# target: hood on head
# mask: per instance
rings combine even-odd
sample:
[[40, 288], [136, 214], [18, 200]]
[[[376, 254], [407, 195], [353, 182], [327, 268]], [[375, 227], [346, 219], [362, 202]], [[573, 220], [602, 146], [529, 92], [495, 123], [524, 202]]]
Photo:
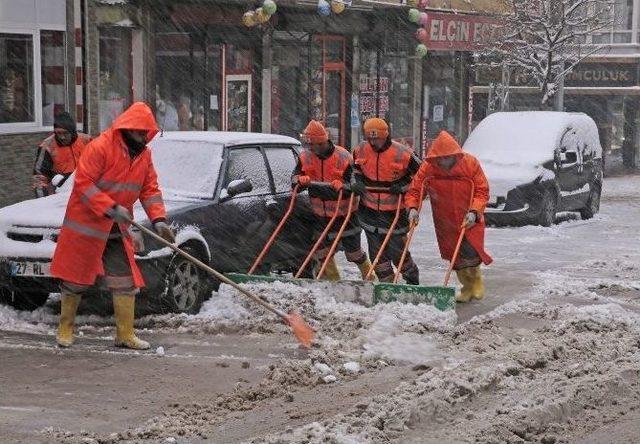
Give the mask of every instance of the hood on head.
[[151, 141], [158, 132], [159, 130], [154, 116], [149, 106], [143, 102], [135, 102], [119, 116], [114, 121], [111, 127], [114, 130], [147, 130], [147, 142]]
[[66, 130], [72, 133], [76, 133], [77, 130], [75, 121], [68, 112], [62, 112], [54, 117], [54, 121], [53, 128], [61, 128]]
[[443, 157], [455, 155], [458, 156], [463, 156], [463, 150], [455, 139], [446, 131], [441, 131], [433, 143], [427, 154], [426, 161], [432, 161], [439, 157]]

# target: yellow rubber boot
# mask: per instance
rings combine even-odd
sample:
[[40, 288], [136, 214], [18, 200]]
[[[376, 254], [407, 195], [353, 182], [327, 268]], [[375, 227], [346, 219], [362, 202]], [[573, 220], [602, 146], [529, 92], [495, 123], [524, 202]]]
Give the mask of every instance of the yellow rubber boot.
[[469, 274], [473, 298], [479, 300], [483, 299], [485, 290], [484, 289], [484, 283], [480, 266], [468, 268], [468, 274]]
[[135, 295], [129, 293], [125, 294], [113, 294], [114, 315], [116, 323], [116, 333], [115, 346], [139, 350], [145, 350], [150, 348], [150, 344], [136, 337], [134, 331], [134, 321]]
[[464, 303], [468, 302], [472, 299], [473, 295], [473, 284], [472, 279], [469, 272], [470, 268], [464, 268], [466, 269], [456, 270], [457, 277], [462, 287], [461, 288], [460, 292], [456, 297], [456, 302]]
[[341, 278], [337, 264], [335, 260], [335, 255], [328, 262], [323, 275], [322, 279], [330, 281], [339, 281]]
[[372, 267], [372, 265], [369, 259], [368, 259], [363, 262], [364, 263], [358, 264], [358, 267], [361, 272], [362, 278], [363, 280], [372, 281], [376, 281], [377, 279], [375, 272], [372, 272], [368, 279], [367, 280], [367, 276], [369, 272]]
[[81, 299], [80, 294], [63, 293], [61, 299], [61, 311], [57, 336], [57, 344], [61, 347], [70, 347], [74, 341], [74, 328], [76, 312]]

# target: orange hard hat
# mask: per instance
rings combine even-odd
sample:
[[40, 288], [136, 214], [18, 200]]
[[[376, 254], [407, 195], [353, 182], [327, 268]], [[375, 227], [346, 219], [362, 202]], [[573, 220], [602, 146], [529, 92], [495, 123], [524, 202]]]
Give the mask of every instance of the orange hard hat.
[[326, 142], [330, 139], [327, 131], [325, 127], [319, 122], [315, 120], [311, 120], [305, 129], [301, 137], [302, 142], [313, 144], [318, 144]]
[[387, 123], [383, 119], [379, 118], [371, 118], [366, 120], [364, 124], [364, 134], [366, 138], [381, 138], [386, 139], [389, 135], [389, 128]]

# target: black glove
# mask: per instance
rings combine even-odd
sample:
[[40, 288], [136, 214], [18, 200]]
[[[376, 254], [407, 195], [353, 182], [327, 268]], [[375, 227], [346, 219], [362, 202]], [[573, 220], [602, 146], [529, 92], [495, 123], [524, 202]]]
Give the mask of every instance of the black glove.
[[350, 185], [350, 189], [352, 193], [358, 196], [361, 196], [365, 194], [366, 190], [366, 188], [364, 182], [360, 181], [352, 181]]
[[390, 186], [389, 191], [392, 194], [404, 194], [406, 191], [404, 184], [395, 182], [397, 183], [394, 183]]

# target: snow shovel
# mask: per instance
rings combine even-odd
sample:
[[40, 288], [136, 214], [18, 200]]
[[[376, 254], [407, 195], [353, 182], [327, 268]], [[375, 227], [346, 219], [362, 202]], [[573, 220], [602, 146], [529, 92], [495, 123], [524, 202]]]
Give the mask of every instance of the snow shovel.
[[257, 295], [247, 290], [222, 274], [207, 265], [166, 240], [151, 230], [132, 220], [131, 224], [143, 232], [187, 259], [222, 282], [233, 287], [235, 289], [278, 316], [287, 324], [291, 327], [293, 333], [301, 344], [309, 349], [315, 334], [314, 330], [308, 325], [301, 315], [292, 310], [288, 313], [283, 312], [262, 299]]
[[292, 191], [292, 192], [288, 208], [274, 231], [258, 256], [255, 260], [252, 266], [248, 272], [249, 275], [253, 274], [266, 255], [285, 225], [292, 213], [295, 205], [296, 200], [299, 190], [299, 184], [296, 184]]
[[332, 244], [327, 256], [324, 261], [320, 269], [316, 278], [320, 279], [327, 267], [329, 262], [335, 253], [337, 249], [341, 239], [352, 217], [352, 212], [353, 206], [355, 202], [355, 195], [352, 193], [350, 196], [347, 212], [347, 214]]
[[[397, 284], [398, 281], [407, 256], [409, 247], [418, 224], [412, 223], [408, 232], [401, 258], [397, 266], [396, 272], [394, 278], [393, 283]], [[418, 207], [417, 209], [419, 215], [422, 208], [424, 196], [424, 191], [425, 187], [423, 186], [420, 190], [419, 201]], [[444, 286], [447, 286], [447, 282], [445, 282]]]
[[[311, 260], [328, 235], [336, 220], [339, 214], [341, 204], [343, 195], [343, 189], [340, 189], [337, 200], [335, 209], [331, 218], [310, 251], [295, 275], [294, 276], [296, 279], [300, 277]], [[316, 279], [319, 279], [322, 275], [324, 271], [324, 266], [317, 275]], [[331, 186], [331, 184], [320, 183], [323, 185]], [[327, 260], [331, 258], [331, 255], [327, 255]]]
[[[416, 227], [413, 227], [405, 242], [402, 256], [393, 282], [387, 282], [375, 283], [373, 291], [373, 304], [396, 302], [417, 304], [422, 303], [428, 303], [443, 311], [455, 308], [455, 289], [447, 286], [430, 286], [403, 284], [398, 284], [397, 281], [400, 270], [408, 252], [409, 245]], [[379, 261], [391, 238], [399, 220], [403, 201], [402, 194], [398, 201], [394, 218], [390, 226], [379, 251], [372, 265], [371, 273], [373, 272], [373, 268]], [[373, 192], [388, 192], [389, 188], [367, 187], [367, 190]], [[422, 203], [424, 188], [421, 191], [420, 206]]]
[[[322, 293], [334, 297], [337, 302], [353, 302], [368, 306], [376, 304], [398, 301], [404, 303], [428, 303], [443, 311], [455, 308], [455, 288], [435, 286], [431, 287], [389, 283], [376, 283], [368, 281], [352, 281], [344, 280], [336, 282], [332, 282], [308, 279], [298, 279], [279, 276], [262, 276], [250, 274], [234, 273], [228, 273], [227, 277], [238, 283], [255, 282], [270, 283], [276, 281], [298, 285], [302, 287], [316, 289]], [[338, 247], [340, 239], [347, 226], [355, 200], [352, 193], [348, 215], [343, 223], [332, 245], [326, 260], [318, 274], [318, 278], [322, 276], [330, 258], [334, 255]], [[403, 201], [400, 200], [396, 212], [395, 217], [384, 243], [376, 260], [380, 260], [382, 253], [389, 241], [390, 235], [398, 222]], [[388, 192], [388, 188], [372, 187], [366, 187], [369, 192]]]

